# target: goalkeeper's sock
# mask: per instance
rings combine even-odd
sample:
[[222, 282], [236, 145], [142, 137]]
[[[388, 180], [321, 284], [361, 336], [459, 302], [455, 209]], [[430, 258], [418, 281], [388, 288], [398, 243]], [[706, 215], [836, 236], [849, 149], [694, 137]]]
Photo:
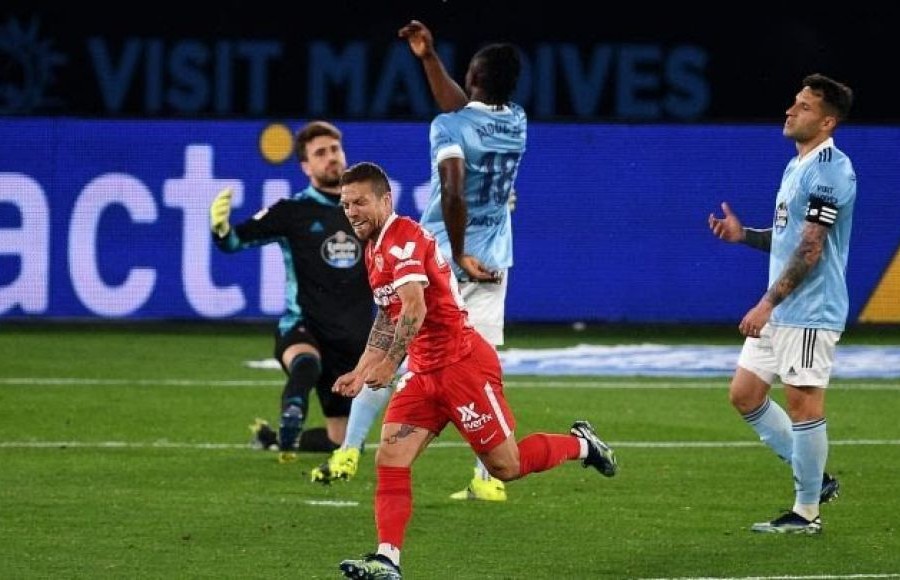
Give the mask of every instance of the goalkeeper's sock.
[[279, 446], [281, 451], [286, 452], [291, 452], [296, 451], [299, 445], [299, 440], [302, 429], [304, 417], [299, 400], [292, 399], [284, 410], [281, 415], [279, 431]]

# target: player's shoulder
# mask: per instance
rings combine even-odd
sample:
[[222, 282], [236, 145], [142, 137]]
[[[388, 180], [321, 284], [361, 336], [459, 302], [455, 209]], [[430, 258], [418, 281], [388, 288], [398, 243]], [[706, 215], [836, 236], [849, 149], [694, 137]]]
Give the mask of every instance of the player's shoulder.
[[421, 236], [426, 232], [419, 223], [407, 216], [397, 216], [388, 233], [392, 235], [392, 237], [402, 237]]
[[855, 174], [852, 163], [848, 155], [836, 147], [832, 145], [822, 149], [816, 153], [816, 157], [810, 165], [810, 169], [816, 173], [834, 178], [841, 177], [854, 178]]
[[508, 107], [513, 115], [520, 117], [523, 121], [527, 119], [527, 114], [523, 106], [517, 103], [513, 102], [509, 102]]

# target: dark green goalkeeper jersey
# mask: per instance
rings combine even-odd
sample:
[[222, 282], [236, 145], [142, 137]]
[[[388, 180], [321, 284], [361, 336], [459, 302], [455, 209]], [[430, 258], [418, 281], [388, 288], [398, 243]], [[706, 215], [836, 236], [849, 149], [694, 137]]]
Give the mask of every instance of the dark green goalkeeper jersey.
[[284, 259], [286, 278], [286, 309], [279, 322], [279, 330], [283, 334], [299, 323], [306, 326], [320, 341], [357, 344], [361, 353], [371, 328], [374, 307], [363, 258], [363, 247], [353, 231], [339, 203], [339, 196], [324, 193], [311, 186], [259, 212], [252, 218], [233, 227], [224, 238], [214, 237], [219, 248], [228, 253], [271, 243], [279, 243]]

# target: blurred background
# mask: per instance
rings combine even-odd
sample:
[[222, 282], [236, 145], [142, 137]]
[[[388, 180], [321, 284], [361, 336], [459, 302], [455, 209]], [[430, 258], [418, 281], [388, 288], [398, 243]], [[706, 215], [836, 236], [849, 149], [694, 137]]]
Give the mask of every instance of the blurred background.
[[283, 309], [283, 265], [275, 247], [225, 257], [211, 245], [206, 207], [222, 186], [235, 188], [234, 222], [307, 185], [291, 149], [290, 134], [309, 119], [328, 118], [344, 131], [348, 161], [376, 160], [392, 176], [401, 212], [419, 217], [429, 176], [428, 125], [436, 110], [419, 65], [395, 33], [408, 19], [420, 19], [432, 29], [447, 67], [460, 83], [471, 54], [488, 41], [512, 41], [521, 47], [526, 64], [516, 98], [530, 114], [528, 147], [516, 185], [519, 201], [513, 216], [515, 256], [507, 305], [509, 323], [734, 324], [765, 290], [766, 255], [719, 242], [707, 231], [706, 216], [727, 200], [748, 226], [770, 225], [773, 198], [793, 145], [780, 134], [785, 112], [806, 73], [822, 72], [849, 84], [857, 95], [852, 117], [836, 134], [836, 144], [851, 156], [860, 179], [849, 271], [852, 323], [900, 324], [900, 205], [895, 201], [900, 179], [900, 114], [884, 68], [893, 54], [898, 7], [854, 5], [836, 12], [760, 5], [701, 10], [676, 4], [651, 10], [636, 3], [557, 3], [527, 9], [508, 2], [372, 2], [282, 3], [233, 1], [211, 5], [168, 1], [126, 5], [7, 0], [0, 8], [0, 320], [266, 320]]

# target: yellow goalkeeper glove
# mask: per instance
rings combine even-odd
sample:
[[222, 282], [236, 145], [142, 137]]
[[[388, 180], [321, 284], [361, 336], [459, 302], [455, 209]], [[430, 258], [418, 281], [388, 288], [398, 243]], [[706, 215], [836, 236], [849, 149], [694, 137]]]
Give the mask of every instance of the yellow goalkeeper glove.
[[210, 223], [212, 231], [217, 237], [222, 238], [226, 236], [230, 230], [229, 218], [231, 207], [232, 190], [229, 188], [225, 188], [217, 194], [210, 207]]

